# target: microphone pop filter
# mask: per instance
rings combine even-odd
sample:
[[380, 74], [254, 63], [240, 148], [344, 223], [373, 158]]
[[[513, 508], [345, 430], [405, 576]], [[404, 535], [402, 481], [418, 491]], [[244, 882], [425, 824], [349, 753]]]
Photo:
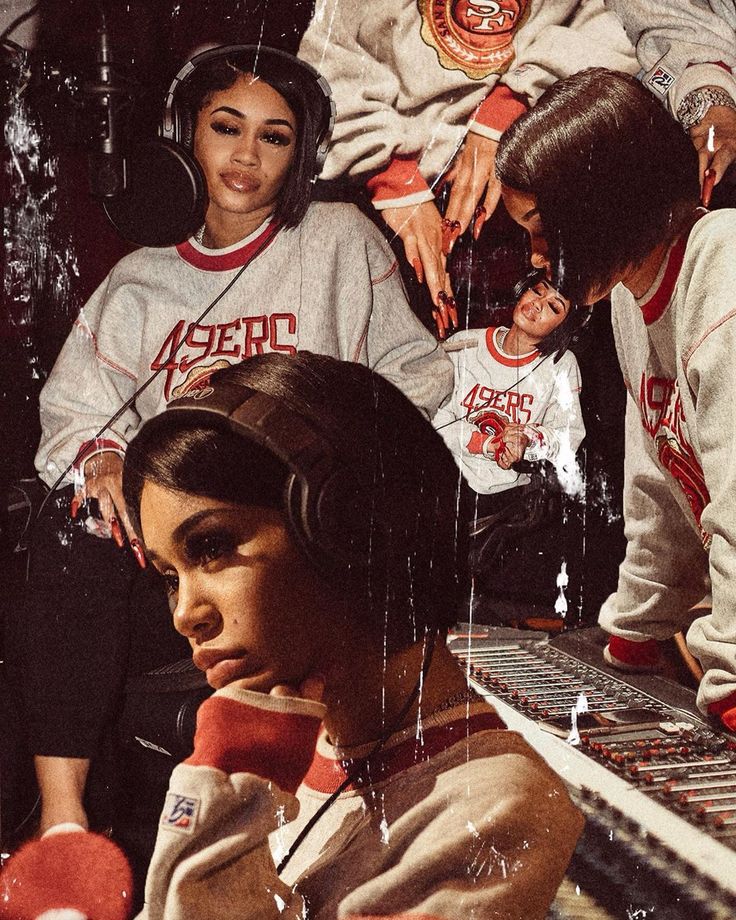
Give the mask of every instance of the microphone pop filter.
[[164, 139], [135, 146], [126, 157], [126, 174], [125, 191], [103, 201], [103, 207], [108, 218], [119, 234], [131, 242], [143, 246], [160, 247], [178, 244], [192, 236], [204, 223], [207, 200], [205, 180], [198, 164], [183, 148]]

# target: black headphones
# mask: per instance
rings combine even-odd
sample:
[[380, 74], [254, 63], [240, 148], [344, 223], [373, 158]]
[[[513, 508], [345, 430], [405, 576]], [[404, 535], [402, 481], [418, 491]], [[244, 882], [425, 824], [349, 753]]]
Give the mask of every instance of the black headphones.
[[326, 80], [309, 64], [284, 51], [260, 45], [225, 45], [206, 50], [196, 55], [187, 62], [175, 76], [166, 94], [164, 110], [160, 133], [161, 137], [191, 151], [197, 114], [181, 101], [181, 87], [190, 79], [193, 72], [204, 64], [235, 55], [252, 57], [254, 70], [267, 72], [277, 69], [293, 72], [293, 80], [314, 87], [320, 110], [320, 120], [317, 133], [318, 143], [315, 171], [315, 177], [320, 172], [326, 157], [335, 120], [335, 107], [330, 88]]
[[177, 414], [191, 417], [196, 412], [198, 420], [225, 428], [265, 449], [279, 459], [288, 470], [284, 491], [283, 509], [291, 531], [308, 558], [323, 573], [355, 578], [367, 570], [371, 555], [380, 551], [376, 523], [380, 532], [382, 525], [379, 514], [366, 515], [366, 484], [362, 484], [353, 472], [340, 463], [331, 444], [315, 424], [287, 408], [271, 396], [243, 385], [218, 382], [216, 387], [208, 386], [171, 402], [165, 412], [147, 422], [148, 427]]
[[198, 68], [207, 63], [234, 55], [243, 55], [246, 65], [259, 73], [279, 72], [288, 74], [292, 82], [313, 100], [318, 116], [315, 178], [319, 174], [326, 156], [335, 119], [335, 108], [329, 86], [322, 76], [308, 64], [283, 51], [257, 45], [228, 45], [209, 49], [196, 55], [181, 68], [168, 89], [158, 139], [137, 145], [126, 158], [127, 179], [125, 192], [103, 200], [103, 207], [111, 223], [124, 238], [142, 246], [167, 246], [182, 242], [199, 229], [204, 221], [207, 201], [207, 189], [204, 175], [192, 152], [196, 115], [181, 97], [181, 90]]

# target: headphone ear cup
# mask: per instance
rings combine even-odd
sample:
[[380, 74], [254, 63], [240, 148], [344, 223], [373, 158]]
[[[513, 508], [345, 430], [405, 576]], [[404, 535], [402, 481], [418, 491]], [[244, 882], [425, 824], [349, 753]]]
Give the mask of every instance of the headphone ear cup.
[[346, 470], [337, 470], [321, 483], [311, 485], [293, 473], [287, 480], [284, 503], [291, 530], [305, 553], [319, 571], [329, 576], [339, 574], [343, 577], [354, 578], [366, 572], [371, 561], [375, 563], [376, 553], [380, 552], [380, 525], [365, 504], [366, 491], [354, 475]]
[[193, 152], [194, 144], [194, 136], [196, 120], [188, 106], [182, 106], [178, 105], [176, 110], [177, 138], [176, 142], [178, 143], [191, 153]]

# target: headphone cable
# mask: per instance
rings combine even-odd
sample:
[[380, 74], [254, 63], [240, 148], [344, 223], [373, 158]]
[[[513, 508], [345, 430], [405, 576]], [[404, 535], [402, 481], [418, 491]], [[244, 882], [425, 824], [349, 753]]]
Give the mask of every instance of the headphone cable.
[[384, 732], [367, 755], [354, 763], [338, 787], [320, 807], [304, 826], [277, 867], [277, 874], [280, 875], [313, 828], [349, 785], [353, 783], [361, 771], [384, 746], [390, 737], [400, 729], [407, 715], [419, 696], [427, 676], [435, 649], [437, 635], [432, 631], [429, 636], [425, 635], [426, 641], [423, 651], [422, 668], [413, 689], [396, 718]]

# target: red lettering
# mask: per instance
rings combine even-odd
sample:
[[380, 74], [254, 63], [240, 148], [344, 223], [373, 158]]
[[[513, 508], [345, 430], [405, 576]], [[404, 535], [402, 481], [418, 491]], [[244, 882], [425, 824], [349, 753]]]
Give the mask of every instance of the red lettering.
[[238, 345], [228, 348], [232, 343], [234, 331], [240, 328], [241, 323], [240, 318], [228, 323], [218, 324], [218, 331], [217, 344], [212, 353], [213, 356], [238, 357], [240, 350]]
[[647, 377], [645, 372], [641, 378], [639, 398], [640, 411], [643, 426], [652, 438], [661, 427], [669, 425], [673, 421], [671, 417], [673, 407], [672, 401], [676, 386], [675, 381], [665, 378]]
[[289, 313], [272, 314], [269, 318], [270, 345], [273, 352], [282, 352], [291, 355], [296, 354], [296, 348], [293, 344], [280, 342], [279, 339], [279, 324], [283, 325], [284, 320], [286, 324], [285, 334], [294, 336], [296, 329], [296, 315]]
[[[217, 329], [215, 325], [198, 326], [190, 325], [185, 338], [185, 344], [194, 349], [200, 349], [201, 353], [190, 358], [189, 354], [182, 354], [179, 364], [179, 369], [181, 373], [185, 373], [192, 367], [206, 358], [210, 353], [212, 349]], [[206, 333], [206, 339], [200, 341], [196, 337], [196, 333], [199, 329]]]
[[[267, 316], [263, 315], [254, 317], [242, 317], [245, 328], [245, 337], [243, 349], [243, 359], [251, 358], [255, 354], [264, 354], [263, 344], [269, 342], [269, 325]], [[259, 334], [255, 334], [254, 330], [257, 325], [261, 328]]]
[[491, 406], [504, 412], [504, 402], [503, 398], [504, 394], [503, 391], [499, 391], [491, 390], [491, 396], [488, 401], [487, 405]]
[[517, 409], [520, 404], [520, 396], [518, 392], [512, 390], [507, 393], [507, 400], [506, 413], [514, 423], [518, 423], [518, 418]]
[[519, 424], [526, 424], [530, 422], [531, 416], [531, 410], [526, 406], [532, 407], [534, 400], [533, 394], [526, 393], [521, 395], [521, 403], [519, 409], [518, 418]]
[[465, 407], [469, 412], [473, 410], [475, 404], [475, 400], [476, 394], [479, 388], [479, 384], [475, 384], [465, 397], [461, 402], [461, 405]]
[[185, 321], [180, 319], [175, 325], [164, 341], [160, 350], [150, 365], [152, 371], [166, 370], [166, 377], [164, 389], [165, 399], [169, 399], [174, 374], [177, 368], [175, 357], [177, 350], [181, 344]]

